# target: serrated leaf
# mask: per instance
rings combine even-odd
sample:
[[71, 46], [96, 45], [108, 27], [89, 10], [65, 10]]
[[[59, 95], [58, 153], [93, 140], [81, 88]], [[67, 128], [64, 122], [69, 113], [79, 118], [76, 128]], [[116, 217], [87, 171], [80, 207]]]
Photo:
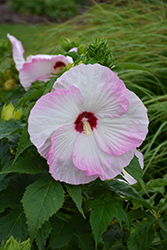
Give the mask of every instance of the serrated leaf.
[[127, 242], [128, 244], [128, 249], [131, 250], [149, 250], [149, 248], [154, 238], [154, 233], [153, 224], [155, 221], [154, 217], [152, 220], [149, 219], [145, 221], [142, 221], [134, 223], [132, 228], [131, 231], [130, 236]]
[[95, 238], [95, 243], [97, 247], [97, 245], [99, 240], [102, 234], [110, 223], [114, 217], [118, 218], [118, 212], [117, 208], [113, 202], [114, 201], [105, 201], [105, 202], [99, 199], [95, 199], [91, 204], [91, 208], [95, 209], [91, 212], [90, 218], [90, 222]]
[[42, 225], [45, 221], [46, 221], [63, 205], [64, 199], [64, 191], [60, 183], [50, 178], [45, 178], [38, 180], [32, 184], [27, 187], [22, 200], [23, 205], [24, 209], [27, 219], [28, 229], [29, 227], [30, 237], [32, 241], [35, 238], [37, 231]]
[[66, 184], [66, 187], [69, 194], [76, 205], [79, 211], [82, 215], [85, 219], [85, 217], [82, 207], [82, 191], [81, 186], [77, 185], [73, 186], [75, 185], [70, 185]]
[[14, 161], [15, 162], [20, 154], [27, 148], [31, 146], [32, 144], [30, 140], [30, 138], [29, 134], [27, 130], [27, 126], [23, 128], [23, 131], [19, 142], [18, 145], [15, 158]]
[[13, 120], [7, 120], [9, 121], [2, 122], [0, 125], [0, 139], [4, 138], [14, 133], [22, 132], [21, 131], [22, 129], [21, 125], [17, 122]]
[[73, 235], [73, 231], [72, 228], [68, 222], [65, 222], [61, 220], [55, 216], [54, 217], [51, 221], [52, 222], [51, 224], [53, 229], [52, 232], [49, 244], [53, 250], [58, 248], [58, 249], [67, 245], [70, 240], [71, 240]]
[[40, 250], [46, 249], [45, 248], [47, 238], [51, 232], [52, 228], [50, 222], [48, 221], [46, 221], [38, 231], [36, 237], [36, 239], [35, 239], [39, 249]]
[[125, 70], [128, 69], [140, 70], [147, 71], [153, 74], [156, 74], [154, 72], [141, 65], [136, 63], [131, 63], [124, 62], [116, 64], [115, 68], [114, 67], [114, 71], [117, 66], [118, 67], [125, 69]]
[[163, 215], [157, 220], [161, 228], [167, 233], [167, 215], [165, 214]]
[[12, 234], [14, 238], [17, 238], [23, 241], [26, 239], [27, 235], [27, 227], [25, 217], [23, 210], [14, 210], [9, 213], [9, 214], [5, 216], [0, 218], [0, 242], [2, 242], [2, 240], [6, 241]]
[[27, 102], [28, 101], [33, 100], [31, 99], [36, 99], [40, 97], [41, 97], [41, 96], [43, 93], [43, 88], [39, 88], [41, 89], [32, 89], [32, 90], [30, 89], [27, 93], [26, 91], [26, 95], [25, 93], [21, 99], [20, 99], [15, 108], [16, 108], [21, 105]]

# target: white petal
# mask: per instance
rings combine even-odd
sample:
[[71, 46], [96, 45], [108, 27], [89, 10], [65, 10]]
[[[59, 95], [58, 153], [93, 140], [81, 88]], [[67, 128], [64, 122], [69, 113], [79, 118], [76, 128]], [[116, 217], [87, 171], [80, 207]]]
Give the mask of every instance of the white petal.
[[118, 156], [127, 152], [141, 145], [147, 134], [148, 130], [148, 123], [149, 123], [147, 115], [147, 110], [139, 98], [132, 92], [128, 90], [127, 93], [127, 98], [129, 101], [129, 107], [128, 112], [119, 117], [111, 119], [110, 118], [100, 119], [98, 121], [97, 127], [94, 131], [95, 138], [100, 148], [104, 151], [111, 155]]
[[86, 175], [95, 175], [97, 174], [101, 179], [102, 180], [115, 178], [114, 177], [121, 173], [122, 169], [129, 164], [134, 155], [134, 151], [127, 152], [127, 153], [120, 156], [119, 157], [111, 156], [101, 150], [98, 146], [94, 138], [93, 132], [90, 136], [86, 136], [82, 132], [77, 138], [74, 144], [73, 157], [73, 162], [75, 166], [79, 169], [83, 171], [85, 171]]
[[9, 35], [11, 34], [7, 34], [7, 36], [12, 44], [13, 46], [13, 59], [16, 65], [16, 69], [19, 71], [22, 67], [25, 61], [23, 56], [24, 54], [24, 49], [21, 42], [15, 38], [16, 37]]
[[50, 147], [51, 139], [52, 134], [60, 127], [66, 124], [73, 124], [73, 127], [75, 121], [77, 117], [82, 111], [84, 107], [83, 97], [78, 89], [73, 86], [71, 86], [69, 90], [65, 90], [61, 89], [57, 90], [53, 93], [49, 93], [42, 97], [37, 101], [35, 105], [32, 109], [28, 121], [28, 131], [30, 135], [30, 139], [35, 146], [37, 147], [38, 151], [42, 156], [46, 158]]
[[126, 112], [129, 104], [126, 98], [126, 88], [123, 82], [120, 80], [116, 74], [106, 67], [99, 65], [100, 64], [88, 65], [81, 64], [72, 68], [68, 71], [63, 74], [54, 84], [53, 89], [59, 88], [63, 88], [68, 89], [69, 86], [73, 85], [80, 89], [81, 92], [84, 97], [86, 111], [94, 113], [97, 117], [118, 117]]
[[[138, 180], [136, 180], [129, 174], [124, 170], [122, 172], [124, 173], [122, 175], [125, 180], [131, 185], [135, 184], [137, 181]], [[121, 181], [123, 180], [119, 179], [117, 180]]]
[[52, 77], [54, 76], [50, 73], [54, 73], [54, 72], [53, 68], [56, 62], [62, 62], [66, 65], [69, 61], [68, 60], [65, 56], [59, 55], [53, 55], [55, 56], [49, 55], [38, 55], [34, 56], [31, 56], [27, 57], [27, 61], [26, 61], [21, 69], [20, 68], [19, 75], [20, 81], [22, 85], [27, 91], [29, 87], [30, 87], [32, 82], [38, 80], [44, 81], [48, 81], [50, 77]]
[[53, 134], [52, 139], [52, 144], [48, 157], [49, 171], [55, 180], [63, 181], [70, 184], [74, 184], [74, 185], [87, 183], [94, 180], [98, 177], [97, 175], [91, 176], [86, 176], [84, 171], [82, 171], [78, 169], [73, 165], [72, 158], [72, 154], [74, 142], [79, 135], [80, 134], [75, 131], [74, 126], [75, 125], [67, 125], [60, 128]]
[[144, 167], [144, 160], [143, 155], [139, 150], [135, 149], [134, 151], [135, 155], [138, 159], [140, 166], [143, 170]]

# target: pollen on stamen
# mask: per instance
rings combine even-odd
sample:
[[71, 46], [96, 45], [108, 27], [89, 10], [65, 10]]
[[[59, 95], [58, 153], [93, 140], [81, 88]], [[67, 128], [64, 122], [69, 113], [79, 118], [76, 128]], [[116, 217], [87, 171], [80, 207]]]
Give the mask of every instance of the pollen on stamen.
[[92, 134], [92, 130], [90, 125], [88, 121], [84, 120], [83, 123], [83, 133], [87, 135], [88, 136], [90, 136]]

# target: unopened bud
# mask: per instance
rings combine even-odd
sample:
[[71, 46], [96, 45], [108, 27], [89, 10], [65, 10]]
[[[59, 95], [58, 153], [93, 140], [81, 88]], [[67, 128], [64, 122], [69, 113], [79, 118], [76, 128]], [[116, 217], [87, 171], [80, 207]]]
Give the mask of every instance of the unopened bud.
[[10, 119], [16, 119], [20, 120], [23, 114], [22, 108], [21, 108], [16, 111], [15, 110], [15, 109], [12, 103], [10, 101], [10, 104], [6, 105], [6, 104], [3, 106], [1, 114], [1, 119], [2, 117], [3, 121], [6, 121]]
[[6, 81], [3, 85], [3, 89], [5, 90], [9, 90], [15, 87], [16, 85], [16, 80], [14, 79], [10, 79]]

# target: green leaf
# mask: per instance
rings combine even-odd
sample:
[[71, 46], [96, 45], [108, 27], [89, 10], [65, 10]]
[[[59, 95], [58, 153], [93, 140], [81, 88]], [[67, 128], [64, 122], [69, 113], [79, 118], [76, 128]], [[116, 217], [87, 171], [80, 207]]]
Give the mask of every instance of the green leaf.
[[142, 178], [143, 173], [141, 168], [137, 157], [135, 156], [131, 161], [129, 165], [126, 167], [125, 168], [126, 171], [133, 177], [138, 181], [140, 182], [143, 181]]
[[58, 77], [55, 77], [49, 81], [43, 93], [43, 95], [44, 95], [51, 91], [52, 88], [54, 84]]
[[51, 224], [53, 229], [52, 232], [49, 244], [53, 250], [54, 249], [60, 248], [66, 246], [71, 239], [72, 239], [73, 233], [72, 228], [68, 222], [65, 222], [61, 220], [55, 216], [51, 219]]
[[64, 191], [60, 183], [50, 178], [44, 178], [39, 180], [38, 180], [32, 184], [27, 187], [22, 200], [23, 205], [27, 219], [28, 229], [29, 227], [30, 237], [32, 241], [35, 238], [37, 231], [42, 225], [45, 221], [46, 221], [63, 205], [64, 199]]
[[66, 187], [69, 194], [76, 205], [79, 211], [82, 215], [85, 219], [85, 217], [82, 207], [82, 191], [81, 186], [77, 185], [73, 186], [75, 185], [70, 185], [66, 184]]
[[12, 120], [7, 120], [9, 121], [2, 122], [0, 125], [0, 139], [1, 139], [10, 135], [14, 133], [18, 133], [21, 132], [22, 128], [20, 124], [16, 121]]
[[91, 212], [90, 219], [90, 223], [95, 237], [95, 241], [96, 247], [102, 234], [106, 229], [114, 217], [118, 218], [118, 212], [117, 208], [113, 202], [114, 201], [103, 201], [99, 199], [95, 199], [91, 204], [91, 208], [95, 209]]
[[9, 144], [5, 143], [4, 141], [0, 141], [0, 166], [3, 166], [5, 164], [11, 159], [12, 155], [10, 153]]
[[78, 231], [78, 229], [75, 233], [75, 237], [77, 238], [78, 244], [80, 247], [80, 249], [85, 250], [90, 250], [94, 249], [94, 243], [92, 238], [91, 235], [84, 232]]
[[72, 57], [74, 61], [76, 61], [80, 58], [82, 57], [76, 52], [74, 51], [70, 51], [72, 52], [68, 52], [64, 55]]
[[115, 242], [120, 241], [122, 240], [125, 235], [125, 232], [120, 230], [120, 228], [116, 227], [114, 228], [113, 228], [110, 230], [105, 231], [103, 235], [104, 247], [104, 249], [102, 250], [107, 250], [111, 249], [111, 246], [115, 245]]
[[7, 174], [3, 175], [0, 175], [0, 178], [2, 176], [3, 177], [0, 181], [0, 192], [6, 189], [11, 179], [13, 179], [13, 177], [15, 176], [11, 175], [6, 176]]
[[164, 214], [157, 220], [161, 228], [167, 233], [167, 214]]
[[33, 174], [44, 173], [44, 170], [41, 170], [40, 167], [38, 159], [34, 158], [30, 159], [32, 158], [24, 158], [20, 160], [15, 163], [14, 165], [10, 166], [4, 170], [0, 172], [0, 177], [1, 175], [1, 174], [5, 176], [6, 174], [18, 172], [19, 173]]
[[149, 248], [154, 238], [154, 234], [153, 223], [155, 222], [155, 218], [152, 218], [152, 220], [150, 219], [134, 223], [132, 228], [131, 231], [130, 236], [127, 242], [128, 244], [128, 249], [131, 250], [149, 250]]
[[0, 218], [0, 241], [1, 243], [3, 239], [4, 240], [6, 241], [12, 234], [14, 238], [17, 238], [21, 240], [22, 241], [26, 239], [27, 235], [27, 229], [25, 217], [23, 210], [18, 209], [20, 210], [15, 210], [11, 211], [8, 215], [5, 216]]
[[131, 223], [127, 213], [126, 212], [123, 206], [123, 203], [120, 201], [121, 202], [117, 201], [116, 200], [115, 204], [118, 210], [118, 220], [121, 226], [121, 221], [125, 221], [127, 226], [128, 226], [128, 227], [130, 231]]
[[123, 196], [128, 200], [134, 200], [135, 202], [136, 203], [144, 206], [148, 208], [152, 209], [152, 206], [140, 196], [138, 192], [131, 186], [126, 183], [116, 180], [112, 180], [108, 181], [105, 181], [105, 183], [110, 189], [114, 191], [119, 195]]
[[116, 64], [115, 68], [114, 69], [114, 70], [118, 67], [125, 69], [125, 70], [128, 69], [140, 70], [147, 71], [153, 74], [156, 74], [154, 72], [141, 65], [136, 63], [131, 63], [124, 62]]
[[33, 100], [31, 99], [36, 99], [42, 96], [43, 92], [43, 88], [39, 88], [41, 89], [30, 89], [27, 93], [26, 91], [26, 95], [25, 93], [21, 99], [20, 99], [15, 108], [16, 108], [21, 105], [28, 101]]
[[[0, 182], [1, 184], [2, 180], [6, 177], [7, 173], [6, 174], [5, 170], [11, 167], [12, 163], [12, 161], [10, 161], [6, 163], [4, 167], [3, 167], [1, 172], [0, 173]], [[4, 172], [3, 173], [3, 171], [4, 171]]]
[[21, 206], [20, 200], [22, 196], [22, 194], [17, 192], [16, 194], [16, 191], [10, 188], [9, 188], [5, 190], [0, 193], [0, 213], [1, 213], [7, 208], [15, 209], [19, 209]]
[[165, 178], [159, 178], [154, 180], [150, 180], [147, 184], [146, 187], [148, 191], [149, 189], [149, 193], [150, 192], [165, 193], [165, 186], [167, 186], [167, 176], [163, 177]]
[[45, 222], [42, 226], [38, 231], [36, 237], [36, 239], [35, 239], [39, 249], [40, 250], [46, 249], [45, 248], [47, 238], [51, 232], [52, 228], [50, 223], [49, 221], [45, 221]]
[[140, 183], [144, 191], [145, 190], [146, 192], [146, 188], [142, 178], [143, 174], [143, 172], [141, 168], [137, 157], [135, 156], [131, 161], [129, 165], [126, 167], [125, 168], [126, 171], [134, 178]]
[[27, 130], [27, 126], [26, 125], [23, 129], [23, 131], [19, 142], [18, 145], [15, 158], [14, 161], [15, 162], [18, 157], [24, 150], [32, 145], [32, 143], [31, 143], [29, 134]]

